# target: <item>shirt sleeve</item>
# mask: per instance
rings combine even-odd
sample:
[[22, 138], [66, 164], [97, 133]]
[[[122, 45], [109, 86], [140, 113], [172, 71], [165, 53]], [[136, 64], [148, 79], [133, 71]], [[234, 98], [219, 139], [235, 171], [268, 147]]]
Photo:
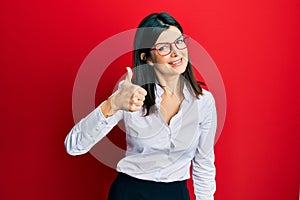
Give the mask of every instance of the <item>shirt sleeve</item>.
[[216, 120], [217, 122], [216, 113], [215, 102], [213, 97], [210, 93], [206, 93], [209, 97], [205, 107], [206, 112], [202, 121], [199, 129], [200, 133], [200, 137], [198, 146], [193, 160], [192, 161], [192, 174], [194, 185], [194, 192], [197, 200], [213, 200], [216, 187], [215, 177], [216, 171], [214, 163], [214, 143], [216, 128]]
[[111, 117], [105, 118], [100, 109], [100, 107], [104, 102], [97, 107], [97, 108], [84, 118], [77, 123], [71, 130], [66, 137], [64, 142], [66, 149], [67, 153], [71, 155], [80, 155], [86, 153], [99, 141], [108, 134], [108, 133], [123, 117], [123, 110], [118, 111], [113, 115]]

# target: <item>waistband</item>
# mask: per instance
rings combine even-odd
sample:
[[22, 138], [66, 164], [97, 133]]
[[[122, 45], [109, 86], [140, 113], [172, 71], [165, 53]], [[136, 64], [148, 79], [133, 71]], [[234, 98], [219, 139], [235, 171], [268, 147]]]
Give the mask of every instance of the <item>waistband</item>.
[[155, 185], [163, 185], [161, 186], [166, 185], [170, 186], [173, 185], [177, 185], [186, 184], [186, 180], [175, 181], [171, 182], [159, 182], [151, 180], [147, 180], [136, 178], [124, 173], [120, 172], [118, 172], [118, 174], [117, 178], [122, 180], [126, 180], [136, 183], [146, 184]]

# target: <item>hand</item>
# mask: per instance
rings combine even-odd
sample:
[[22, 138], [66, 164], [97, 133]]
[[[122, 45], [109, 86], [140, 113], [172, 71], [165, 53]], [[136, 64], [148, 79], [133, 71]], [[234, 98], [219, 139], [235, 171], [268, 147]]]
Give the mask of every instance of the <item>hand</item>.
[[147, 94], [146, 90], [139, 86], [134, 84], [133, 85], [131, 81], [132, 77], [132, 71], [128, 66], [127, 69], [127, 74], [125, 79], [121, 87], [110, 97], [111, 99], [111, 106], [113, 110], [113, 113], [117, 111], [118, 110], [127, 110], [133, 112], [138, 110], [142, 107], [144, 103], [145, 97]]

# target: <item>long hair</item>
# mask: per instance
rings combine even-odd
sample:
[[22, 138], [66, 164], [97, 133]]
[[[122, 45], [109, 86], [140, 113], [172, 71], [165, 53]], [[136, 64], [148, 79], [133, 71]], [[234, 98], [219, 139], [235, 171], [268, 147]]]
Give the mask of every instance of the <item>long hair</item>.
[[[150, 53], [151, 49], [157, 40], [160, 34], [171, 26], [177, 27], [183, 35], [183, 30], [180, 24], [169, 14], [165, 12], [161, 13], [154, 13], [149, 15], [143, 19], [139, 25], [135, 35], [134, 42], [134, 47], [133, 60], [134, 70], [133, 83], [137, 84], [144, 88], [147, 92], [144, 103], [143, 107], [146, 111], [146, 115], [151, 114], [151, 109], [155, 104], [155, 94], [156, 86], [155, 84], [156, 80], [156, 76], [153, 67], [147, 64], [147, 58], [150, 58], [151, 54]], [[200, 95], [202, 95], [202, 89], [199, 84], [196, 80], [194, 73], [193, 68], [189, 60], [186, 69], [182, 74], [188, 84], [187, 86], [192, 95], [193, 94], [195, 98], [199, 98]], [[144, 53], [146, 59], [141, 59], [141, 54]]]

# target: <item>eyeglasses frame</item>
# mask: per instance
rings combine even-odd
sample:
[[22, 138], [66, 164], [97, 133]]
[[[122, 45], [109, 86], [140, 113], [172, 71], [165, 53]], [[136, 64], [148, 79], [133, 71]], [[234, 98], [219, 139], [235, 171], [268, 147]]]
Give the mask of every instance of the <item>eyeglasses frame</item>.
[[[171, 42], [163, 42], [155, 44], [154, 45], [150, 50], [153, 51], [151, 50], [156, 50], [160, 56], [166, 56], [170, 54], [171, 54], [171, 51], [172, 52], [174, 48], [173, 48], [172, 44], [176, 45], [175, 46], [178, 50], [182, 50], [187, 48], [187, 44], [184, 48], [178, 48], [178, 45], [177, 47], [176, 42], [182, 37], [183, 37], [183, 41], [186, 45], [186, 41], [189, 37], [181, 35], [181, 36], [178, 37], [175, 41]], [[159, 53], [159, 51], [156, 47], [157, 45], [161, 45], [159, 44], [168, 44], [170, 47], [170, 52], [167, 53], [168, 54], [163, 54], [163, 55]]]

